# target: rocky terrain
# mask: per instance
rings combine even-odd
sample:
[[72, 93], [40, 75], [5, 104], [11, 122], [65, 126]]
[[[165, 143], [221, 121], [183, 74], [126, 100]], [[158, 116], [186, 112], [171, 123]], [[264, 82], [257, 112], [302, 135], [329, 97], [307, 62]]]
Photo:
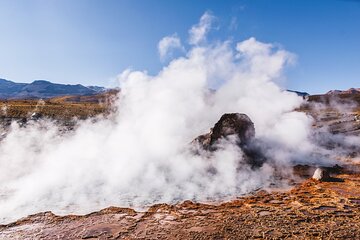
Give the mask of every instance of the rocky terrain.
[[[339, 158], [339, 165], [322, 169], [325, 173], [317, 173], [314, 177], [320, 180], [311, 179], [318, 166], [298, 165], [289, 170], [293, 172], [292, 177], [286, 180], [288, 188], [281, 188], [261, 189], [251, 194], [226, 202], [218, 202], [196, 203], [187, 201], [173, 205], [163, 204], [155, 205], [146, 210], [138, 211], [126, 208], [112, 207], [82, 216], [71, 215], [65, 216], [57, 216], [50, 212], [44, 212], [29, 216], [12, 223], [0, 226], [0, 239], [360, 239], [360, 180], [359, 149], [353, 149], [352, 153], [346, 157]], [[335, 136], [340, 133], [357, 137], [360, 133], [359, 108], [357, 107], [356, 96], [352, 96], [351, 100], [342, 98], [343, 101], [351, 101], [355, 107], [344, 110], [330, 104], [332, 100], [327, 96], [310, 96], [308, 102], [298, 111], [304, 111], [315, 118], [314, 129], [325, 129]], [[249, 150], [248, 155], [250, 163], [253, 151], [250, 147], [254, 132], [254, 128], [251, 121], [246, 115], [236, 114], [225, 114], [208, 133], [200, 136], [193, 141], [206, 151], [212, 151], [216, 146], [216, 140], [236, 133], [241, 140], [238, 144], [241, 148]], [[75, 103], [64, 99], [58, 100], [58, 105], [67, 108]], [[325, 102], [327, 107], [320, 107], [315, 104], [321, 101]], [[329, 148], [335, 148], [336, 143], [323, 143], [329, 144]], [[101, 105], [95, 101], [93, 107]], [[105, 105], [100, 112], [105, 112]], [[48, 104], [55, 104], [54, 100]]]
[[309, 96], [308, 102], [301, 107], [298, 111], [303, 111], [311, 115], [314, 119], [315, 124], [318, 129], [323, 127], [331, 133], [334, 134], [340, 133], [350, 135], [360, 135], [360, 94], [344, 94], [346, 93], [338, 95], [327, 94], [321, 95], [315, 95]]

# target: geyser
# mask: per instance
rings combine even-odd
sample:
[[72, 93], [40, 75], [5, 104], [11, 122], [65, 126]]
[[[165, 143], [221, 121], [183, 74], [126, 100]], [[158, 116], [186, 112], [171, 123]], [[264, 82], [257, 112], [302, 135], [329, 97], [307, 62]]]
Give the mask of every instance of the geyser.
[[[295, 94], [284, 91], [276, 84], [285, 66], [293, 61], [293, 54], [269, 44], [260, 42], [253, 38], [234, 44], [230, 41], [206, 42], [206, 33], [211, 30], [212, 15], [205, 13], [200, 22], [190, 29], [190, 45], [180, 46], [181, 41], [176, 41], [176, 46], [187, 51], [183, 56], [172, 60], [156, 75], [149, 75], [145, 72], [126, 70], [119, 75], [121, 93], [116, 104], [118, 111], [108, 118], [100, 118], [96, 121], [79, 121], [76, 130], [59, 135], [59, 127], [48, 119], [30, 123], [23, 127], [13, 123], [7, 135], [0, 144], [0, 218], [5, 222], [40, 211], [52, 211], [58, 214], [73, 213], [85, 213], [112, 205], [141, 207], [160, 202], [170, 203], [189, 199], [198, 201], [222, 200], [244, 194], [260, 187], [267, 187], [272, 181], [274, 166], [285, 168], [294, 162], [313, 161], [313, 153], [318, 152], [318, 147], [310, 140], [312, 119], [303, 113], [292, 111], [304, 101]], [[189, 142], [212, 127], [223, 113], [245, 113], [256, 126], [255, 140], [261, 143], [268, 161], [253, 169], [244, 157], [244, 152], [237, 145], [243, 139], [225, 138], [217, 143], [217, 150], [210, 153], [195, 154]], [[215, 92], [209, 92], [209, 86], [218, 86]], [[217, 171], [209, 172], [210, 168]]]

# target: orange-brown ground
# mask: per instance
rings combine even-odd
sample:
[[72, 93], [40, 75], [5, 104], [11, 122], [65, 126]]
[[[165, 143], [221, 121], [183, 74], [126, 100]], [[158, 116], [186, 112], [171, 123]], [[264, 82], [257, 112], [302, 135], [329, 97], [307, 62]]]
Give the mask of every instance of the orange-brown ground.
[[139, 239], [360, 239], [360, 173], [347, 173], [336, 176], [345, 182], [320, 182], [309, 179], [287, 192], [277, 192], [269, 193], [262, 190], [251, 196], [245, 197], [218, 205], [212, 205], [193, 203], [189, 201], [175, 205], [161, 204], [153, 206], [146, 212], [137, 212], [131, 209], [112, 207], [83, 216], [57, 216], [49, 212], [36, 214], [22, 219], [14, 223], [0, 227], [0, 239]]
[[37, 100], [32, 99], [26, 100], [0, 100], [0, 120], [6, 118], [15, 119], [29, 118], [32, 113], [40, 113], [42, 116], [57, 120], [68, 120], [74, 117], [83, 119], [101, 114], [106, 114], [110, 109], [110, 105], [113, 99], [115, 98], [118, 91], [115, 90], [104, 93], [95, 95], [83, 96], [67, 96], [52, 98], [53, 99]]

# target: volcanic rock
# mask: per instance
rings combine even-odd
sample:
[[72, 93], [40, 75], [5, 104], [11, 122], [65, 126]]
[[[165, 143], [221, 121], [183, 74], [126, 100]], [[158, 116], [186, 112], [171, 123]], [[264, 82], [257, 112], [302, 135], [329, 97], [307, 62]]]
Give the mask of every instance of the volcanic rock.
[[218, 144], [220, 140], [225, 139], [230, 140], [231, 137], [235, 137], [236, 144], [242, 151], [244, 160], [253, 167], [260, 167], [263, 163], [266, 160], [259, 147], [255, 143], [254, 139], [255, 135], [255, 129], [254, 124], [251, 120], [246, 114], [234, 113], [228, 113], [223, 115], [217, 123], [210, 130], [210, 132], [199, 136], [192, 141], [192, 143], [198, 145], [201, 149], [212, 152], [218, 150], [219, 146]]
[[243, 146], [250, 142], [254, 138], [255, 134], [255, 130], [253, 122], [250, 119], [246, 114], [234, 113], [228, 113], [223, 115], [210, 131], [210, 132], [203, 135], [198, 136], [193, 142], [198, 143], [203, 149], [212, 151], [216, 150], [216, 145], [220, 139], [226, 139], [230, 136], [237, 136], [237, 143], [239, 146]]

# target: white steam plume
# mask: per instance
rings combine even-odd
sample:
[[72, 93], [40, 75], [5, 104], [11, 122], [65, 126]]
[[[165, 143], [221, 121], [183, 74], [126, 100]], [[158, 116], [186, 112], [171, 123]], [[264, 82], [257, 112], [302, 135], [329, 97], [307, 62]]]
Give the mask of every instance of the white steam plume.
[[205, 12], [200, 19], [200, 22], [192, 27], [189, 31], [189, 43], [193, 45], [197, 45], [202, 43], [204, 42], [206, 38], [206, 34], [210, 31], [212, 23], [214, 20], [214, 16], [209, 12]]
[[[38, 121], [21, 128], [14, 122], [9, 132], [0, 144], [0, 216], [4, 222], [32, 213], [51, 210], [57, 213], [84, 213], [111, 205], [124, 206], [144, 206], [158, 202], [174, 202], [189, 199], [201, 201], [237, 196], [270, 184], [273, 173], [272, 161], [284, 167], [293, 161], [302, 161], [297, 156], [309, 156], [317, 148], [309, 140], [311, 119], [304, 114], [292, 111], [301, 104], [302, 99], [294, 94], [282, 90], [273, 82], [282, 75], [283, 67], [292, 60], [292, 54], [251, 38], [237, 44], [235, 51], [230, 41], [200, 46], [196, 45], [183, 56], [172, 61], [155, 76], [150, 76], [145, 72], [125, 70], [119, 77], [122, 88], [120, 97], [117, 103], [118, 110], [112, 118], [81, 122], [75, 131], [59, 135], [57, 126], [50, 121]], [[242, 151], [230, 141], [223, 141], [219, 150], [211, 154], [194, 155], [188, 144], [197, 136], [208, 131], [225, 112], [239, 112], [247, 114], [255, 124], [257, 138], [267, 146], [266, 152], [271, 160], [258, 169], [253, 169], [242, 160]], [[190, 30], [192, 43], [199, 43], [210, 28], [211, 16], [206, 12], [198, 24]], [[209, 93], [209, 86], [216, 83], [219, 87], [215, 93]], [[208, 172], [209, 167], [216, 169], [216, 173]]]
[[158, 49], [161, 61], [162, 60], [163, 60], [176, 49], [180, 49], [180, 50], [184, 51], [184, 47], [182, 46], [181, 41], [177, 35], [176, 34], [172, 34], [174, 35], [164, 37], [164, 38], [159, 41], [158, 45]]

